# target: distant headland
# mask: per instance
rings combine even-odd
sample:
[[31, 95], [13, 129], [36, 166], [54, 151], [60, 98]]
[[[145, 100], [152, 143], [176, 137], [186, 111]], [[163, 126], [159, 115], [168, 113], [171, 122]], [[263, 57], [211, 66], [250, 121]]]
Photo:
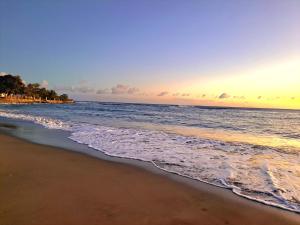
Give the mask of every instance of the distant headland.
[[45, 88], [40, 86], [41, 85], [37, 83], [33, 83], [25, 84], [25, 83], [20, 76], [16, 76], [9, 74], [0, 77], [0, 103], [16, 104], [29, 103], [27, 104], [34, 103], [43, 103], [56, 104], [73, 103], [74, 101], [69, 98], [67, 94], [58, 95], [54, 90], [49, 90]]

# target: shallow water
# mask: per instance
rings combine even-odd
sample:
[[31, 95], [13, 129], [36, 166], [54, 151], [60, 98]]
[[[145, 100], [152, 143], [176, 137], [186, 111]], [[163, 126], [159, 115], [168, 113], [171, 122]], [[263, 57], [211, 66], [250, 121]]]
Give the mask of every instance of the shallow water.
[[232, 189], [234, 193], [268, 204], [277, 206], [294, 211], [300, 212], [300, 111], [286, 110], [241, 109], [206, 107], [166, 105], [128, 104], [85, 102], [81, 102], [71, 105], [0, 105], [0, 116], [25, 120], [37, 123], [51, 129], [59, 129], [71, 131], [70, 139], [80, 143], [86, 144], [109, 155], [130, 158], [134, 158], [152, 162], [159, 168], [213, 184], [219, 186]]

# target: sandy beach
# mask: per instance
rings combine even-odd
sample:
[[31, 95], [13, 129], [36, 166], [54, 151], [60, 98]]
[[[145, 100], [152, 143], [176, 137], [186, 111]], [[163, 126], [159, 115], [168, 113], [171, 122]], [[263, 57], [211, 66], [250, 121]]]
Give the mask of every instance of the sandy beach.
[[153, 225], [158, 224], [174, 225], [178, 224], [202, 224], [210, 225], [225, 224], [248, 225], [252, 224], [293, 225], [300, 224], [300, 215], [290, 215], [276, 209], [272, 210], [261, 210], [268, 207], [255, 207], [251, 204], [245, 204], [237, 201], [225, 199], [217, 194], [213, 194], [204, 190], [199, 190], [133, 166], [109, 162], [61, 149], [34, 144], [9, 136], [0, 134], [0, 225], [82, 225], [136, 224], [140, 225], [145, 224]]

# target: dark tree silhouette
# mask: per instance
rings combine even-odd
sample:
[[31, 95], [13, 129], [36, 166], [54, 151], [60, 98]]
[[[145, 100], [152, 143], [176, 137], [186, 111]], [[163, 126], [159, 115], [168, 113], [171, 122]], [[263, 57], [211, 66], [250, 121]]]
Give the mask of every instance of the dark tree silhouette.
[[14, 94], [13, 95], [19, 94], [24, 95], [28, 97], [38, 98], [50, 100], [56, 100], [67, 101], [69, 100], [68, 95], [64, 94], [63, 94], [59, 96], [58, 95], [54, 90], [48, 90], [45, 88], [41, 88], [39, 83], [30, 83], [27, 85], [23, 82], [20, 76], [14, 76], [9, 74], [4, 76], [0, 76], [0, 93], [4, 93], [8, 95]]
[[32, 83], [34, 84], [29, 83], [25, 89], [25, 92], [26, 96], [37, 97], [39, 97], [39, 90], [40, 90], [39, 86], [41, 86], [37, 83]]
[[67, 101], [69, 99], [67, 94], [63, 94], [59, 96], [59, 99], [62, 101]]
[[5, 93], [9, 95], [12, 94], [24, 94], [25, 89], [26, 87], [21, 78], [19, 77], [21, 76], [15, 76], [8, 74], [9, 75], [1, 76], [0, 77], [0, 93]]

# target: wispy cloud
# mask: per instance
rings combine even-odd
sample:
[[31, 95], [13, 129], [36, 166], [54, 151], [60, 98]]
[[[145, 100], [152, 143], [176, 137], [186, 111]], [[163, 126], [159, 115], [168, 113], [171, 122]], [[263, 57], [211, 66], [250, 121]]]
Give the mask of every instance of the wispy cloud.
[[94, 88], [86, 86], [82, 86], [78, 87], [74, 87], [73, 90], [73, 91], [77, 92], [86, 93], [92, 93], [96, 90]]
[[73, 90], [73, 86], [58, 85], [56, 85], [55, 84], [54, 89], [58, 91], [63, 91], [72, 92]]
[[127, 85], [119, 84], [111, 88], [111, 92], [112, 94], [116, 94], [120, 95], [121, 94], [131, 94], [129, 95], [137, 94], [139, 91], [139, 89], [135, 87], [130, 87]]
[[6, 72], [0, 72], [0, 76], [4, 76], [9, 74]]
[[73, 89], [75, 92], [86, 93], [91, 93], [95, 92], [95, 89], [89, 85], [89, 81], [85, 80], [81, 80], [78, 85], [74, 86]]
[[242, 100], [247, 98], [244, 96], [233, 96], [234, 99], [241, 99]]
[[172, 96], [177, 97], [177, 96], [186, 97], [190, 96], [190, 94], [189, 93], [185, 93], [175, 92], [177, 93], [173, 93]]
[[[55, 86], [54, 89], [58, 91], [62, 91], [80, 93], [87, 94], [96, 94], [100, 95], [104, 94], [109, 95], [123, 95], [123, 94], [127, 95], [131, 95], [140, 94], [141, 93], [139, 89], [135, 87], [131, 87], [127, 85], [119, 84], [110, 88], [96, 89], [90, 85], [88, 81], [83, 80], [79, 82], [78, 83], [78, 84], [70, 86]], [[45, 85], [46, 85], [46, 81], [43, 81]]]
[[102, 94], [110, 94], [111, 93], [109, 89], [98, 89], [96, 93], [97, 94], [101, 95]]
[[43, 80], [40, 84], [41, 89], [42, 88], [46, 88], [47, 89], [49, 85], [49, 82], [47, 80]]
[[138, 95], [141, 96], [150, 96], [152, 94], [145, 92], [139, 92]]
[[83, 80], [82, 82], [81, 80], [78, 84], [70, 86], [55, 86], [54, 89], [60, 91], [74, 92], [83, 93], [91, 93], [95, 92], [95, 90], [94, 88], [89, 86], [87, 81]]
[[230, 98], [230, 95], [226, 93], [223, 93], [217, 98], [222, 99]]
[[188, 93], [182, 93], [181, 96], [183, 97], [187, 97], [191, 95]]
[[162, 97], [165, 96], [169, 94], [169, 92], [165, 91], [161, 92], [156, 96]]
[[127, 92], [129, 93], [127, 94], [135, 94], [139, 92], [139, 89], [134, 87], [130, 87], [132, 88], [129, 88]]
[[126, 85], [119, 84], [111, 88], [111, 93], [114, 94], [123, 94], [127, 93], [128, 89], [128, 86]]

